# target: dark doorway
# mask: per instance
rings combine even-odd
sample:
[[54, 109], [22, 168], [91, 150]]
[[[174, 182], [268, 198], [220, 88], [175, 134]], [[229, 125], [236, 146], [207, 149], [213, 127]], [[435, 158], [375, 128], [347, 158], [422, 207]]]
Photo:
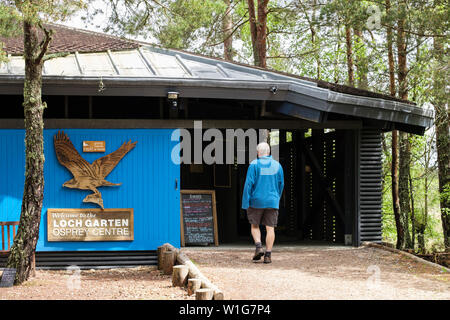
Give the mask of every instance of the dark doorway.
[[[248, 167], [248, 142], [245, 147], [246, 159], [246, 164], [227, 164], [181, 164], [181, 189], [215, 190], [217, 211], [219, 243], [247, 242], [251, 243], [250, 226], [247, 219], [246, 210], [241, 209], [242, 196]], [[293, 242], [303, 239], [304, 233], [301, 229], [302, 213], [297, 203], [305, 197], [299, 197], [296, 178], [297, 166], [295, 139], [294, 135], [304, 134], [303, 130], [297, 132], [282, 130], [271, 132], [271, 145], [272, 153], [279, 153], [279, 161], [283, 167], [285, 178], [285, 188], [280, 202], [278, 226], [275, 228], [277, 241], [286, 242]], [[203, 149], [211, 142], [203, 142]], [[234, 147], [235, 156], [237, 151], [235, 142]], [[262, 227], [263, 237], [265, 232]]]

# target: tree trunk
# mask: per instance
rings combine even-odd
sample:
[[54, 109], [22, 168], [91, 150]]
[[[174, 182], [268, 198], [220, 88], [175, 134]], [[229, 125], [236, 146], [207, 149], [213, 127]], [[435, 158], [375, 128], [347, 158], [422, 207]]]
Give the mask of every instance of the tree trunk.
[[269, 0], [258, 0], [257, 17], [255, 9], [254, 0], [247, 0], [248, 5], [249, 17], [250, 29], [252, 42], [252, 46], [255, 66], [266, 68], [267, 48], [267, 22], [268, 4]]
[[397, 40], [398, 74], [399, 97], [404, 100], [408, 99], [407, 65], [407, 54], [406, 35], [404, 29], [404, 19], [400, 18], [397, 23], [398, 27], [397, 34]]
[[411, 156], [410, 143], [408, 134], [404, 132], [400, 132], [399, 143], [400, 154], [399, 159], [399, 189], [400, 209], [403, 227], [404, 229], [405, 239], [404, 248], [412, 248], [412, 244], [410, 232], [409, 227], [409, 223], [411, 212], [411, 204], [409, 183]]
[[427, 156], [426, 163], [424, 183], [424, 209], [422, 215], [422, 217], [416, 221], [415, 226], [416, 224], [416, 229], [418, 245], [418, 251], [423, 254], [427, 253], [426, 252], [425, 239], [425, 232], [428, 220], [428, 175], [429, 159]]
[[446, 85], [447, 87], [445, 62], [443, 61], [445, 54], [441, 39], [434, 38], [434, 50], [437, 63], [433, 81], [434, 101], [436, 133], [436, 142], [438, 165], [439, 188], [440, 196], [440, 208], [444, 240], [444, 244], [446, 251], [450, 251], [450, 139], [449, 126], [450, 122], [449, 111], [446, 106], [447, 100]]
[[17, 269], [15, 284], [21, 284], [29, 278], [32, 270], [32, 260], [38, 239], [44, 190], [44, 177], [43, 120], [43, 113], [46, 106], [41, 100], [43, 56], [51, 39], [48, 35], [44, 45], [38, 38], [38, 26], [33, 22], [25, 20], [23, 24], [24, 40], [25, 77], [23, 94], [24, 98], [25, 134], [25, 153], [26, 159], [24, 191], [19, 226], [7, 263], [7, 267]]
[[[418, 248], [420, 253], [425, 254], [426, 252], [425, 239], [425, 231], [427, 226], [428, 220], [428, 197], [429, 183], [428, 179], [430, 171], [430, 162], [432, 155], [432, 150], [429, 146], [427, 141], [424, 146], [425, 149], [424, 154], [425, 159], [424, 189], [424, 207], [421, 218], [416, 220], [416, 229], [418, 244]], [[431, 139], [430, 143], [433, 141]]]
[[311, 35], [311, 39], [312, 45], [314, 50], [317, 50], [314, 54], [316, 62], [316, 79], [319, 80], [321, 79], [321, 62], [319, 50], [319, 45], [316, 43], [318, 42], [316, 18], [316, 12], [317, 0], [313, 0], [312, 4], [313, 8], [310, 26]]
[[349, 86], [354, 86], [354, 68], [353, 63], [352, 42], [352, 35], [351, 28], [349, 25], [345, 25], [346, 48], [347, 68], [347, 73], [348, 77], [347, 81]]
[[[361, 89], [368, 90], [369, 83], [368, 78], [368, 73], [367, 58], [364, 52], [361, 56], [356, 55], [356, 63], [355, 63], [358, 76], [358, 82], [357, 86]], [[358, 40], [357, 44], [361, 46], [364, 46], [364, 39], [363, 34], [360, 29], [354, 28], [354, 33], [356, 36]]]
[[231, 10], [231, 0], [224, 0], [225, 3], [227, 7], [226, 10], [223, 21], [224, 44], [224, 59], [227, 60], [232, 61], [233, 59], [233, 48], [232, 43], [233, 45], [232, 32], [233, 26]]
[[399, 162], [398, 157], [398, 131], [394, 130], [392, 133], [392, 163], [391, 167], [392, 183], [392, 189], [393, 209], [396, 225], [397, 235], [397, 239], [396, 248], [398, 249], [403, 248], [404, 244], [404, 231], [403, 224], [400, 217], [400, 210], [399, 191], [398, 180], [399, 182], [398, 173]]
[[[400, 210], [399, 189], [398, 185], [399, 181], [398, 174], [399, 163], [398, 156], [398, 131], [393, 129], [392, 134], [392, 142], [391, 146], [392, 154], [391, 173], [392, 179], [392, 191], [393, 211], [396, 223], [397, 239], [396, 246], [398, 250], [404, 246], [404, 230], [402, 222], [400, 216]], [[390, 91], [390, 95], [394, 97], [396, 96], [395, 78], [395, 70], [393, 50], [392, 30], [389, 26], [387, 29], [388, 63], [389, 67]], [[386, 0], [386, 11], [388, 12], [390, 8], [390, 0]]]
[[[405, 236], [405, 247], [411, 248], [411, 239], [409, 229], [409, 218], [411, 211], [409, 191], [409, 183], [408, 178], [410, 173], [411, 157], [409, 135], [401, 131], [399, 139], [400, 156], [399, 163], [399, 187], [400, 209]], [[399, 91], [399, 97], [404, 100], [408, 100], [407, 73], [407, 55], [406, 34], [404, 30], [404, 26], [406, 13], [406, 6], [403, 1], [400, 5], [400, 13], [397, 22], [398, 29], [397, 34], [398, 81]]]
[[[396, 96], [395, 79], [395, 67], [394, 63], [393, 44], [392, 29], [391, 27], [387, 27], [387, 37], [388, 55], [389, 75], [390, 85], [389, 87], [391, 96], [394, 97]], [[386, 0], [386, 12], [389, 12], [390, 8], [390, 0]]]
[[415, 232], [416, 220], [415, 215], [414, 196], [413, 181], [411, 176], [411, 172], [409, 172], [409, 176], [408, 176], [410, 192], [411, 206], [411, 248], [414, 249], [415, 249]]

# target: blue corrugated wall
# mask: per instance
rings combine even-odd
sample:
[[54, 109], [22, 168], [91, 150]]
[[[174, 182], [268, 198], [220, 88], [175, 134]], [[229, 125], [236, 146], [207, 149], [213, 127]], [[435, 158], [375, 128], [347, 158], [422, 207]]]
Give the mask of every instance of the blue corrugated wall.
[[[71, 129], [64, 130], [80, 154], [91, 163], [97, 159], [116, 150], [127, 140], [138, 141], [136, 147], [127, 154], [107, 177], [108, 181], [123, 184], [116, 187], [100, 187], [105, 208], [134, 208], [134, 241], [94, 242], [47, 242], [47, 208], [99, 208], [96, 205], [82, 202], [85, 196], [92, 192], [85, 190], [69, 189], [61, 186], [64, 182], [72, 178], [71, 173], [59, 163], [56, 157], [53, 144], [53, 137], [59, 130], [44, 130], [45, 165], [44, 174], [45, 180], [44, 199], [37, 251], [90, 250], [154, 250], [166, 241], [177, 247], [180, 247], [180, 207], [179, 193], [180, 167], [171, 161], [171, 151], [177, 142], [170, 141], [173, 130], [165, 129]], [[24, 149], [24, 130], [2, 129], [0, 133], [0, 221], [19, 221], [23, 191], [25, 160]], [[82, 140], [106, 141], [106, 153], [82, 153]], [[176, 179], [179, 187], [175, 188]]]

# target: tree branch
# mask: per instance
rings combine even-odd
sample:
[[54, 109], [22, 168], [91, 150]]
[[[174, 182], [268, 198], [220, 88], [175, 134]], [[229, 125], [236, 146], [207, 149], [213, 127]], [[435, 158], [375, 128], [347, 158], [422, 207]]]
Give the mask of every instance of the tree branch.
[[210, 47], [213, 47], [221, 44], [232, 36], [241, 26], [249, 21], [249, 19], [247, 19], [241, 22], [242, 23], [237, 24], [230, 34], [226, 35], [228, 36], [226, 37], [219, 42], [207, 45]]
[[44, 31], [45, 37], [44, 39], [39, 46], [40, 48], [40, 52], [38, 56], [35, 60], [36, 63], [39, 63], [44, 60], [43, 59], [45, 55], [48, 50], [48, 47], [52, 39], [53, 35], [53, 30], [49, 30], [44, 27], [41, 23], [39, 23], [39, 27]]
[[69, 55], [71, 53], [67, 52], [57, 52], [59, 53], [48, 54], [43, 56], [42, 61], [44, 62], [48, 60], [61, 57], [65, 57]]
[[[422, 37], [429, 37], [433, 38], [437, 37], [440, 38], [444, 38], [448, 36], [449, 35], [443, 34], [428, 34], [420, 33], [410, 30], [404, 28], [403, 27], [401, 31], [406, 33]], [[395, 29], [398, 33], [399, 29], [397, 26], [385, 24], [381, 24], [382, 26], [394, 29], [394, 31]]]

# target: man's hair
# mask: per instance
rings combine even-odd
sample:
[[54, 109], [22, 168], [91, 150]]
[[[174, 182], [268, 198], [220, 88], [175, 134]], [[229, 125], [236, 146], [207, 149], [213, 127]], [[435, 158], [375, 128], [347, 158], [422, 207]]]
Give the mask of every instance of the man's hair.
[[265, 142], [262, 142], [258, 144], [256, 148], [258, 156], [266, 156], [270, 155], [270, 148], [269, 144]]

